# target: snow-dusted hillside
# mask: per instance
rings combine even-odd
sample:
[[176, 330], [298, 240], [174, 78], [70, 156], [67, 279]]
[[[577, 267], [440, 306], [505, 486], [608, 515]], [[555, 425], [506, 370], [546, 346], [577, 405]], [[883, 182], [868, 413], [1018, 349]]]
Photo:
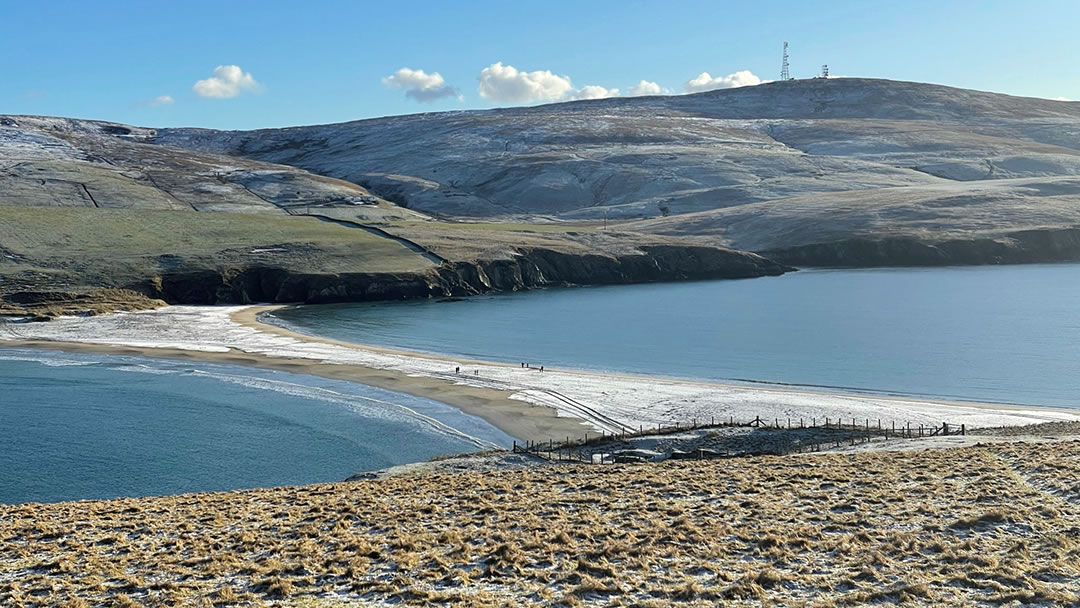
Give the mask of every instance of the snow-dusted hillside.
[[503, 110], [412, 115], [330, 125], [247, 132], [165, 129], [158, 132], [158, 142], [287, 164], [361, 184], [419, 210], [450, 215], [479, 216], [533, 214], [572, 218], [634, 218], [708, 210], [808, 194], [938, 184], [954, 181], [1080, 174], [1080, 104], [1021, 98], [921, 84], [859, 79], [793, 81], [683, 96], [612, 99]]
[[[864, 79], [818, 79], [782, 82], [682, 96], [601, 99], [525, 108], [407, 115], [337, 124], [242, 132], [195, 129], [147, 129], [90, 121], [33, 117], [0, 117], [0, 204], [128, 206], [228, 211], [305, 212], [329, 207], [325, 214], [373, 221], [420, 217], [416, 212], [438, 216], [526, 220], [638, 220], [625, 228], [670, 235], [698, 237], [717, 244], [766, 252], [849, 241], [912, 240], [932, 244], [942, 240], [1011, 238], [1016, 231], [1076, 230], [1080, 250], [1080, 103], [1024, 98], [924, 84]], [[368, 190], [400, 205], [370, 208], [349, 204]], [[1016, 259], [1072, 259], [1057, 248], [1045, 255]], [[1010, 256], [979, 254], [964, 260], [1009, 260]], [[795, 256], [792, 263], [817, 263], [826, 258]]]
[[[305, 210], [339, 206], [362, 208], [350, 202], [370, 199], [369, 192], [355, 184], [318, 175], [292, 167], [147, 143], [157, 134], [153, 130], [107, 122], [31, 116], [0, 116], [0, 206], [49, 206], [211, 211], [281, 214], [298, 209]], [[399, 217], [416, 215], [386, 204], [361, 206], [369, 214]]]

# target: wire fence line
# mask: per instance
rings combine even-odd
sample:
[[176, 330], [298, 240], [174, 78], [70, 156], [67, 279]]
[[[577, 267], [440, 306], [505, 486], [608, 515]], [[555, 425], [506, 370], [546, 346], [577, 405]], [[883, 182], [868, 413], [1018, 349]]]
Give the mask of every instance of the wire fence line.
[[777, 455], [819, 451], [830, 448], [869, 442], [874, 440], [907, 439], [941, 436], [966, 435], [968, 431], [967, 424], [954, 425], [944, 421], [938, 424], [883, 423], [881, 419], [800, 418], [768, 419], [757, 416], [751, 421], [737, 421], [731, 415], [726, 419], [711, 418], [707, 421], [694, 420], [686, 424], [659, 424], [654, 427], [641, 425], [637, 428], [617, 433], [584, 434], [581, 438], [570, 437], [558, 442], [554, 440], [514, 442], [513, 452], [528, 454], [550, 461], [578, 462], [597, 464], [614, 462], [620, 443], [643, 437], [670, 435], [683, 431], [738, 428], [792, 432], [812, 430], [823, 434], [805, 441], [794, 441], [762, 450], [746, 450], [732, 453], [703, 448], [687, 453], [680, 453], [678, 457], [699, 459], [771, 454]]

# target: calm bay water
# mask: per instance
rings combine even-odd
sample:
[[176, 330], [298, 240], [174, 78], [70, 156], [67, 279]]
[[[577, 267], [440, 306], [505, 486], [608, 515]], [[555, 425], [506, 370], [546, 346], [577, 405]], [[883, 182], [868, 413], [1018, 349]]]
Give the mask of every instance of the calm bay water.
[[1080, 406], [1080, 265], [1029, 265], [992, 267], [805, 271], [764, 279], [548, 290], [444, 302], [433, 301], [305, 307], [275, 312], [279, 322], [302, 332], [356, 342], [505, 362], [724, 381], [758, 381], [917, 396], [1056, 406]]
[[512, 439], [484, 422], [441, 403], [357, 384], [278, 372], [220, 365], [0, 348], [0, 503], [153, 495], [339, 481], [354, 473], [428, 459], [436, 455], [478, 450], [476, 438], [508, 446]]

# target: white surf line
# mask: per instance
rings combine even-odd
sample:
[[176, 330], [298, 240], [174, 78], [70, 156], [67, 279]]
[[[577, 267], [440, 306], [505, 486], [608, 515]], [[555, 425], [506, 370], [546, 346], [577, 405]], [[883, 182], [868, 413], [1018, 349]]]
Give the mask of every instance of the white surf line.
[[[247, 306], [212, 307], [174, 306], [151, 311], [107, 315], [85, 318], [62, 318], [46, 323], [21, 324], [6, 334], [11, 339], [71, 341], [116, 346], [167, 347], [206, 352], [239, 351], [271, 357], [300, 359], [330, 364], [353, 364], [415, 376], [447, 379], [468, 386], [506, 390], [516, 399], [555, 409], [558, 415], [583, 419], [598, 430], [613, 431], [624, 425], [633, 428], [733, 417], [743, 421], [759, 417], [784, 421], [853, 419], [888, 425], [966, 424], [970, 427], [1012, 425], [1065, 420], [1080, 420], [1080, 412], [1049, 408], [960, 403], [862, 394], [857, 395], [809, 391], [783, 387], [763, 387], [548, 369], [542, 373], [505, 364], [468, 362], [366, 347], [295, 338], [250, 327], [233, 321], [231, 315]], [[553, 397], [551, 392], [569, 396], [600, 416], [589, 416], [579, 408]], [[460, 365], [462, 373], [453, 372]]]
[[[253, 382], [299, 389], [294, 393], [285, 393], [304, 397], [306, 393], [313, 393], [328, 396], [330, 400], [335, 400], [350, 405], [356, 405], [348, 402], [355, 401], [364, 401], [373, 403], [402, 412], [406, 419], [419, 422], [428, 426], [437, 433], [457, 438], [484, 450], [503, 449], [500, 445], [468, 434], [431, 417], [403, 405], [362, 395], [353, 395], [332, 390], [326, 388], [252, 376], [237, 376], [194, 369], [189, 372], [198, 375], [212, 377], [220, 381], [240, 384], [236, 379], [248, 380]], [[308, 397], [318, 400], [318, 397]]]

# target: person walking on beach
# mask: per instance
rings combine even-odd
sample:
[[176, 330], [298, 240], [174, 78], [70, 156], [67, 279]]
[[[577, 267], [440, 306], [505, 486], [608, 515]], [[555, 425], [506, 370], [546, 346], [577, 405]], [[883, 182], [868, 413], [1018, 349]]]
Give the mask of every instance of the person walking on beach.
[[458, 366], [455, 368], [455, 372], [456, 374], [460, 374], [460, 366]]
[[540, 372], [542, 373], [544, 371], [544, 367], [542, 364], [539, 369]]

